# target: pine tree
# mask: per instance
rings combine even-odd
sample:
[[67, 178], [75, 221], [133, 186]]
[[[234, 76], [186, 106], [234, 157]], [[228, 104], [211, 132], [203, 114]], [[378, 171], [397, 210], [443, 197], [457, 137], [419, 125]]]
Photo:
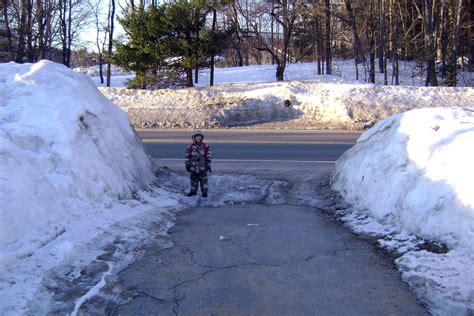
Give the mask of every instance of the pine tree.
[[146, 10], [141, 6], [135, 10], [128, 13], [119, 21], [122, 25], [127, 35], [127, 43], [116, 42], [116, 52], [108, 58], [115, 64], [122, 67], [128, 71], [134, 71], [136, 75], [135, 79], [131, 80], [128, 85], [131, 88], [139, 88], [146, 89], [148, 85], [156, 81], [156, 76], [158, 71], [165, 63], [166, 58], [170, 55], [166, 43], [168, 39], [169, 29], [164, 14], [163, 7], [157, 7], [151, 6]]
[[222, 51], [226, 46], [230, 33], [221, 31], [211, 32], [205, 29], [207, 16], [211, 8], [203, 1], [178, 0], [157, 6], [151, 6], [146, 9], [141, 7], [129, 13], [120, 21], [127, 35], [126, 42], [116, 42], [116, 52], [111, 58], [114, 63], [130, 71], [135, 71], [137, 77], [129, 83], [128, 87], [145, 89], [154, 83], [160, 78], [176, 78], [184, 73], [186, 85], [190, 87], [193, 86], [193, 69], [207, 66], [207, 58]]

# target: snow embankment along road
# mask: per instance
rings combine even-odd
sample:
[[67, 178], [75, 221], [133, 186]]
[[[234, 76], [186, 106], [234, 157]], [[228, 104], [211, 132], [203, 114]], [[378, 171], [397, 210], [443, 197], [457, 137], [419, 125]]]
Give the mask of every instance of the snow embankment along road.
[[[158, 222], [162, 212], [157, 207], [176, 206], [177, 202], [172, 195], [153, 186], [155, 179], [155, 165], [144, 151], [142, 143], [131, 127], [125, 113], [100, 94], [91, 80], [61, 65], [44, 60], [36, 64], [0, 64], [0, 171], [0, 314], [47, 314], [48, 304], [53, 304], [45, 287], [56, 287], [47, 275], [61, 262], [70, 261], [69, 276], [73, 279], [81, 276], [81, 267], [93, 261], [106, 245], [119, 238], [128, 241], [116, 246], [116, 255], [126, 261], [127, 256], [119, 251], [120, 246], [129, 252], [145, 238], [144, 227], [152, 218]], [[135, 224], [125, 230], [116, 229], [125, 220]], [[141, 221], [139, 214], [147, 214], [146, 221]]]
[[[353, 206], [345, 218], [355, 230], [384, 238], [379, 241], [381, 246], [397, 251], [402, 256], [395, 261], [405, 279], [435, 314], [451, 314], [464, 315], [474, 312], [474, 198], [473, 189], [474, 169], [472, 165], [474, 158], [474, 111], [460, 108], [432, 108], [415, 110], [393, 116], [378, 123], [360, 137], [356, 144], [338, 160], [332, 186]], [[446, 244], [450, 250], [445, 253], [432, 253], [421, 248], [417, 237]]]
[[[126, 112], [135, 128], [209, 128], [239, 126], [248, 126], [266, 123], [265, 127], [291, 129], [344, 129], [359, 130], [373, 125], [378, 121], [394, 114], [417, 108], [456, 106], [474, 108], [474, 88], [422, 87], [382, 86], [355, 83], [338, 77], [325, 77], [320, 79], [304, 81], [293, 81], [266, 83], [234, 83], [205, 88], [191, 88], [176, 90], [166, 89], [150, 91], [146, 90], [129, 90], [125, 88], [99, 88], [102, 93]], [[290, 107], [285, 106], [285, 101], [289, 101]]]

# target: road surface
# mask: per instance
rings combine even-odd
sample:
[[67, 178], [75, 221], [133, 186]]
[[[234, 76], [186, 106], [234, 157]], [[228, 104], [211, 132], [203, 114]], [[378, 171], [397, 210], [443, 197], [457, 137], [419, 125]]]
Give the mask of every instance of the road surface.
[[[293, 161], [302, 162], [306, 161], [321, 162], [333, 162], [355, 143], [361, 132], [334, 131], [278, 131], [246, 130], [242, 129], [222, 130], [204, 130], [205, 140], [212, 148], [215, 160], [232, 161]], [[136, 130], [144, 142], [147, 150], [153, 158], [163, 160], [182, 160], [186, 146], [191, 140], [192, 131], [186, 130]]]
[[388, 261], [374, 253], [371, 245], [356, 238], [350, 231], [311, 208], [282, 205], [277, 206], [253, 205], [236, 205], [217, 208], [195, 208], [178, 214], [177, 224], [171, 231], [171, 237], [175, 246], [164, 250], [150, 248], [145, 256], [120, 273], [121, 286], [129, 290], [131, 300], [125, 304], [117, 307], [116, 314], [121, 315], [337, 315], [428, 315], [405, 283], [400, 281], [399, 274]]

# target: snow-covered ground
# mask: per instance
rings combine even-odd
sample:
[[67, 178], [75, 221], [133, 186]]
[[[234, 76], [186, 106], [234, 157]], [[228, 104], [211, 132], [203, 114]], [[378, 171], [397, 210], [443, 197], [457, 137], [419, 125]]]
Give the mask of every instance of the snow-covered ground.
[[[275, 65], [267, 65], [216, 69], [216, 86], [208, 88], [207, 84], [208, 70], [201, 71], [200, 80], [196, 88], [174, 90], [166, 89], [152, 91], [120, 89], [121, 79], [112, 79], [112, 85], [116, 88], [101, 88], [102, 93], [125, 111], [134, 126], [150, 128], [204, 128], [240, 126], [263, 128], [298, 129], [364, 129], [391, 115], [417, 108], [453, 106], [474, 107], [474, 88], [468, 87], [461, 88], [412, 86], [406, 75], [402, 76], [404, 86], [393, 86], [373, 85], [355, 81], [352, 71], [353, 64], [349, 62], [337, 62], [335, 68], [342, 76], [317, 76], [315, 63], [289, 64], [286, 71], [286, 81], [275, 83]], [[291, 105], [285, 106], [287, 99]], [[422, 82], [416, 80], [417, 86]]]
[[[459, 108], [433, 108], [415, 110], [393, 116], [378, 123], [359, 138], [356, 145], [349, 150], [338, 160], [332, 186], [353, 206], [344, 212], [344, 220], [356, 231], [380, 237], [379, 245], [401, 255], [395, 262], [402, 273], [402, 277], [428, 305], [433, 314], [446, 315], [470, 315], [474, 310], [474, 198], [473, 189], [474, 169], [472, 163], [474, 159], [474, 110]], [[429, 240], [439, 243], [429, 246], [422, 240]]]
[[[156, 167], [143, 150], [141, 142], [130, 127], [127, 115], [98, 92], [94, 83], [85, 76], [54, 63], [43, 61], [35, 65], [0, 64], [0, 228], [0, 314], [5, 315], [77, 312], [83, 302], [99, 291], [110, 277], [133, 260], [152, 242], [164, 248], [170, 246], [166, 233], [173, 221], [173, 213], [181, 208], [199, 203], [215, 206], [237, 203], [284, 204], [288, 189], [293, 202], [321, 207], [312, 190], [317, 186], [310, 174], [298, 188], [289, 188], [285, 182], [260, 179], [253, 176], [211, 176], [211, 187], [220, 189], [206, 201], [181, 198], [188, 180]], [[337, 163], [333, 186], [353, 206], [340, 213], [354, 231], [378, 236], [380, 245], [401, 255], [396, 262], [404, 278], [435, 314], [469, 314], [474, 308], [473, 251], [474, 227], [474, 202], [471, 188], [474, 132], [473, 88], [386, 87], [362, 84], [337, 76], [306, 80], [304, 68], [287, 71], [294, 81], [274, 83], [270, 78], [269, 66], [255, 67], [229, 75], [227, 80], [246, 79], [253, 82], [229, 83], [210, 88], [154, 91], [102, 90], [110, 99], [117, 101], [133, 120], [135, 116], [144, 119], [178, 122], [177, 126], [233, 125], [280, 120], [287, 128], [294, 124], [354, 128], [371, 125], [389, 115], [418, 107], [430, 107], [393, 116], [377, 124], [360, 138], [356, 146], [345, 154]], [[284, 100], [290, 100], [291, 108], [283, 106]]]
[[[240, 83], [271, 82], [275, 81], [275, 65], [252, 65], [241, 67], [215, 68], [215, 77], [214, 81], [216, 85], [240, 82]], [[399, 84], [402, 86], [424, 86], [426, 77], [419, 64], [412, 62], [400, 62], [400, 69]], [[311, 80], [318, 77], [315, 63], [291, 63], [287, 65], [284, 77], [285, 80]], [[356, 82], [356, 74], [354, 60], [333, 60], [333, 75], [342, 79]], [[134, 74], [128, 73], [112, 65], [112, 72], [113, 76], [111, 81], [112, 87], [122, 87], [126, 85], [126, 80], [134, 78]], [[474, 87], [474, 73], [466, 72], [460, 72], [458, 75], [458, 87]], [[98, 75], [99, 71], [97, 66], [86, 68], [76, 68], [73, 70], [90, 75], [95, 83], [99, 86], [105, 86], [100, 81]], [[202, 69], [199, 73], [199, 79], [195, 86], [198, 87], [205, 87], [209, 86], [209, 69]], [[367, 82], [367, 75], [363, 67], [359, 65], [359, 78], [358, 83], [363, 83]], [[376, 84], [382, 85], [384, 81], [384, 74], [376, 72]], [[391, 69], [389, 66], [388, 80], [388, 84], [393, 85]]]

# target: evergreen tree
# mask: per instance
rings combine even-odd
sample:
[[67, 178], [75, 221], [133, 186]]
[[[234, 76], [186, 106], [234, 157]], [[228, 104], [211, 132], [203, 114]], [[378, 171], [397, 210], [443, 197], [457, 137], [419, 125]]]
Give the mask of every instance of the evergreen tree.
[[128, 86], [132, 88], [148, 88], [160, 78], [175, 78], [182, 74], [186, 75], [186, 86], [193, 86], [192, 73], [195, 68], [207, 66], [207, 58], [225, 49], [230, 32], [210, 32], [206, 29], [206, 18], [211, 9], [202, 0], [178, 0], [158, 6], [151, 6], [146, 9], [141, 7], [125, 15], [120, 21], [127, 35], [124, 42], [116, 42], [116, 53], [110, 56], [113, 63], [136, 73], [136, 78], [130, 81]]
[[146, 11], [142, 6], [128, 13], [119, 21], [122, 25], [126, 33], [126, 43], [116, 42], [116, 51], [113, 55], [109, 57], [113, 63], [129, 71], [134, 71], [136, 75], [135, 79], [131, 80], [128, 85], [131, 88], [140, 88], [145, 89], [150, 84], [156, 81], [156, 77], [159, 69], [165, 64], [165, 61], [169, 54], [168, 46], [164, 44], [168, 41], [169, 30], [166, 19], [164, 17], [164, 8], [151, 6]]
[[199, 0], [195, 1], [189, 0], [178, 0], [164, 5], [165, 18], [170, 31], [170, 36], [166, 44], [172, 56], [169, 59], [169, 66], [174, 68], [181, 69], [186, 73], [186, 83], [188, 87], [193, 87], [193, 69], [204, 66], [208, 49], [208, 42], [204, 41], [199, 38], [199, 32], [205, 27], [206, 17], [210, 10], [205, 6], [205, 2]]

